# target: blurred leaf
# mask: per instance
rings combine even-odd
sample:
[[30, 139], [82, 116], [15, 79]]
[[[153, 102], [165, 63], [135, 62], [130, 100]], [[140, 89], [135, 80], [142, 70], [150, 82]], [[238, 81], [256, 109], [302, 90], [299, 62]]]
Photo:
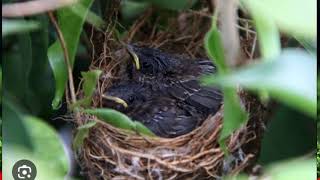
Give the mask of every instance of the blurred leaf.
[[75, 106], [83, 105], [85, 106], [89, 106], [91, 102], [92, 97], [96, 88], [97, 83], [99, 79], [99, 77], [102, 72], [101, 70], [93, 70], [91, 71], [85, 72], [81, 72], [82, 75], [84, 80], [83, 85], [84, 94], [84, 98], [78, 101]]
[[[236, 88], [236, 84], [235, 86], [222, 89], [224, 96], [224, 114], [223, 127], [219, 139], [220, 146], [226, 151], [227, 150], [225, 142], [226, 138], [235, 130], [241, 126], [242, 124], [246, 122], [247, 118], [246, 112], [244, 110], [241, 106], [240, 103]], [[206, 35], [205, 40], [205, 47], [208, 55], [212, 59], [213, 63], [217, 65], [219, 74], [228, 74], [229, 70], [226, 64], [226, 61], [224, 53], [224, 48], [222, 42], [221, 36], [219, 30], [217, 29], [216, 22], [217, 15], [216, 13], [212, 19], [212, 26], [210, 30]]]
[[289, 160], [277, 163], [275, 163], [271, 165], [267, 168], [265, 173], [267, 177], [273, 180], [292, 180], [311, 179], [315, 179], [317, 178], [315, 170], [316, 168], [316, 162], [315, 158], [311, 159], [297, 159]]
[[[74, 61], [77, 48], [79, 43], [79, 39], [82, 29], [84, 23], [88, 13], [90, 7], [92, 3], [92, 0], [81, 0], [77, 4], [70, 6], [72, 7], [63, 8], [57, 11], [59, 25], [64, 37], [69, 55], [70, 64], [73, 66]], [[54, 109], [57, 109], [60, 103], [63, 96], [67, 81], [67, 72], [66, 65], [64, 60], [63, 51], [60, 44], [58, 40], [49, 48], [48, 55], [49, 61], [51, 66], [53, 70], [54, 75], [56, 84], [56, 88], [55, 95], [52, 105]], [[73, 9], [73, 7], [83, 6], [84, 10], [83, 9], [82, 14], [76, 14]]]
[[232, 134], [233, 132], [239, 128], [247, 121], [248, 117], [246, 112], [240, 103], [240, 99], [237, 93], [236, 89], [227, 87], [223, 88], [224, 100], [224, 116], [222, 132], [220, 134], [219, 141], [224, 143], [224, 142], [228, 136]]
[[151, 131], [146, 127], [140, 123], [137, 123], [131, 120], [129, 117], [122, 113], [112, 109], [102, 108], [104, 109], [88, 109], [84, 110], [84, 113], [86, 113], [94, 115], [101, 120], [115, 127], [123, 129], [129, 130], [143, 134], [148, 135], [152, 134], [151, 133]]
[[5, 117], [2, 123], [3, 123], [3, 132], [2, 137], [7, 140], [3, 142], [4, 146], [11, 145], [13, 144], [22, 146], [26, 148], [27, 149], [31, 150], [34, 148], [29, 135], [25, 126], [25, 123], [19, 106], [11, 100], [9, 95], [5, 93], [4, 95], [5, 95], [2, 102], [3, 112], [3, 117]]
[[2, 37], [13, 34], [22, 33], [32, 31], [40, 27], [38, 22], [34, 21], [16, 20], [10, 20], [2, 19]]
[[91, 11], [86, 7], [81, 4], [77, 4], [69, 8], [77, 15], [81, 18], [84, 15], [82, 14], [87, 14], [86, 18], [86, 22], [92, 25], [98, 29], [100, 29], [105, 23], [103, 19], [95, 14], [95, 13]]
[[[2, 67], [2, 66], [0, 66], [0, 92], [2, 96]], [[1, 95], [0, 98], [0, 104], [2, 104], [2, 97]]]
[[69, 167], [67, 158], [64, 152], [63, 146], [57, 132], [51, 127], [42, 120], [35, 117], [29, 116], [25, 116], [24, 119], [26, 128], [29, 135], [32, 140], [33, 148], [32, 153], [37, 155], [37, 158], [42, 159], [40, 160], [47, 162], [51, 162], [46, 164], [46, 168], [50, 169], [51, 171], [55, 171], [56, 174], [60, 174], [62, 177], [67, 174]]
[[20, 160], [25, 159], [29, 160], [34, 163], [37, 169], [37, 174], [36, 179], [43, 180], [43, 179], [54, 180], [59, 180], [64, 179], [65, 175], [66, 175], [59, 171], [50, 168], [50, 163], [52, 162], [42, 159], [36, 154], [25, 148], [21, 146], [15, 145], [5, 145], [7, 146], [3, 146], [3, 154], [5, 154], [5, 156], [3, 156], [3, 179], [7, 179], [9, 180], [13, 179], [12, 176], [12, 169], [15, 163]]
[[28, 82], [33, 95], [32, 97], [33, 101], [37, 101], [39, 104], [37, 111], [39, 113], [33, 114], [45, 118], [49, 117], [52, 110], [51, 104], [54, 94], [54, 89], [55, 83], [52, 71], [49, 63], [47, 54], [48, 46], [48, 38], [49, 24], [48, 19], [46, 15], [40, 15], [32, 18], [41, 23], [41, 28], [31, 33], [30, 32], [31, 37], [32, 57], [31, 55], [32, 60], [32, 64], [31, 68]]
[[124, 19], [132, 19], [137, 17], [145, 11], [150, 5], [150, 3], [148, 2], [139, 2], [132, 0], [125, 0], [121, 1], [121, 14]]
[[10, 37], [6, 37], [6, 41], [11, 41], [14, 43], [7, 52], [3, 54], [3, 66], [7, 68], [3, 68], [3, 92], [10, 92], [10, 95], [15, 98], [16, 102], [21, 106], [26, 109], [31, 113], [35, 114], [39, 113], [40, 106], [39, 99], [35, 95], [30, 86], [30, 81], [29, 83], [30, 77], [31, 69], [33, 65], [32, 50], [32, 45], [31, 38], [29, 33], [18, 35]]
[[183, 10], [191, 8], [197, 1], [198, 0], [149, 0], [149, 2], [151, 2], [155, 5], [162, 8], [173, 10]]
[[[254, 20], [256, 29], [258, 36], [258, 42], [259, 42], [262, 55], [263, 58], [266, 58], [263, 60], [272, 60], [271, 58], [279, 55], [281, 50], [280, 36], [276, 25], [273, 20], [270, 16], [270, 14], [264, 14], [259, 11], [259, 9], [253, 7], [248, 5], [248, 7], [252, 16]], [[248, 3], [250, 2], [246, 1], [244, 2]]]
[[301, 37], [305, 37], [311, 39], [315, 38], [317, 35], [317, 12], [316, 8], [317, 2], [316, 0], [307, 0], [303, 1], [299, 0], [284, 0], [280, 1], [276, 0], [259, 0], [261, 1], [253, 0], [242, 0], [242, 2], [249, 10], [253, 10], [258, 12], [253, 15], [256, 17], [259, 15], [263, 16], [268, 15], [282, 31], [291, 34]]
[[227, 68], [224, 52], [224, 48], [223, 48], [221, 36], [219, 31], [216, 26], [215, 21], [213, 21], [212, 24], [212, 26], [208, 33], [206, 35], [204, 40], [207, 53], [215, 65], [217, 66], [219, 74], [220, 73], [226, 73], [228, 70], [228, 66]]
[[300, 37], [295, 37], [295, 38], [308, 52], [312, 55], [317, 56], [317, 42], [312, 40], [308, 40]]
[[265, 90], [269, 92], [271, 96], [284, 103], [313, 117], [316, 117], [316, 61], [314, 57], [302, 50], [296, 50], [288, 49], [283, 51], [283, 53], [272, 62], [264, 62], [247, 67], [228, 75], [213, 76], [202, 79], [207, 84], [217, 84], [223, 87], [233, 87], [239, 84], [243, 87], [253, 91], [261, 90]]
[[96, 121], [92, 121], [88, 122], [88, 123], [81, 126], [77, 128], [77, 131], [75, 137], [73, 141], [73, 150], [76, 150], [80, 148], [83, 144], [84, 139], [88, 137], [90, 128], [91, 128], [96, 125]]
[[150, 136], [155, 136], [155, 134], [141, 123], [138, 121], [134, 121], [135, 125], [136, 132], [138, 132], [142, 134], [143, 134]]

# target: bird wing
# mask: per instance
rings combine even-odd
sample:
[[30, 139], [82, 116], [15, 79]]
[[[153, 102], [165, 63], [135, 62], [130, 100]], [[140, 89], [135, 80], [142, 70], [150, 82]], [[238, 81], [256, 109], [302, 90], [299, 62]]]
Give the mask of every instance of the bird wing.
[[212, 113], [217, 111], [221, 104], [223, 98], [222, 94], [217, 88], [205, 86], [200, 86], [199, 81], [195, 79], [189, 79], [187, 80], [180, 80], [172, 82], [170, 84], [167, 91], [171, 96], [181, 101], [193, 106], [198, 110], [202, 112], [208, 112]]
[[[197, 114], [194, 109], [190, 108], [189, 109], [181, 108], [175, 100], [166, 98], [158, 97], [160, 98], [153, 99], [136, 108], [139, 109], [132, 114], [132, 118], [141, 122], [157, 135], [163, 137], [170, 138], [179, 136], [187, 133], [193, 130], [198, 124], [201, 119], [200, 114]], [[195, 112], [189, 112], [193, 110]]]

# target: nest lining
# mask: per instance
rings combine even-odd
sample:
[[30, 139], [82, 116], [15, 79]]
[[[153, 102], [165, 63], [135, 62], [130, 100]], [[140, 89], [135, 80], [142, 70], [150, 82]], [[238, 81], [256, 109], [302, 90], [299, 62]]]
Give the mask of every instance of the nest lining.
[[[256, 98], [242, 91], [238, 91], [243, 103], [250, 115], [248, 123], [231, 135], [227, 142], [227, 147], [231, 155], [226, 160], [223, 152], [218, 143], [219, 132], [222, 128], [223, 114], [223, 105], [215, 115], [208, 117], [200, 127], [185, 135], [170, 139], [164, 138], [152, 138], [133, 134], [104, 123], [100, 123], [91, 129], [89, 136], [85, 141], [77, 156], [83, 172], [90, 179], [213, 179], [221, 179], [224, 174], [235, 174], [245, 169], [252, 167], [259, 153], [260, 143], [264, 125], [264, 121], [266, 113], [265, 108]], [[156, 31], [154, 25], [146, 20], [153, 14], [151, 9], [135, 22], [125, 39], [130, 42], [133, 37], [142, 44], [170, 51], [180, 52], [192, 58], [197, 57], [205, 57], [205, 52], [202, 45], [204, 36], [210, 26], [210, 19], [202, 14], [187, 11], [180, 13], [178, 17], [171, 22], [171, 29], [164, 31]], [[120, 78], [119, 66], [121, 63], [118, 50], [120, 46], [110, 29], [117, 23], [111, 20], [105, 33], [93, 33], [91, 39], [94, 48], [91, 69], [99, 69], [104, 71], [97, 88], [99, 92], [93, 99], [93, 107], [101, 107], [102, 95], [111, 85], [114, 79]], [[242, 48], [248, 58], [253, 58], [255, 54], [255, 33], [245, 32], [241, 35]], [[77, 122], [79, 126], [94, 119], [94, 117], [82, 114]], [[183, 28], [189, 21], [191, 25], [189, 29]], [[145, 35], [146, 29], [151, 31], [150, 37]], [[200, 32], [199, 27], [204, 27]], [[115, 9], [113, 14], [117, 14]]]

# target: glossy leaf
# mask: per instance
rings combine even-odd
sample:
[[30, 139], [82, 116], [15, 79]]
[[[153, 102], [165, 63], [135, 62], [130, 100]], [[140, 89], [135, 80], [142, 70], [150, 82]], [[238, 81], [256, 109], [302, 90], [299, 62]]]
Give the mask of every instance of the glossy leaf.
[[99, 119], [115, 127], [123, 129], [137, 132], [142, 134], [149, 135], [151, 131], [143, 125], [138, 123], [138, 124], [134, 121], [132, 121], [129, 117], [122, 113], [112, 109], [103, 108], [99, 109], [87, 109], [83, 112], [94, 115]]
[[317, 0], [307, 0], [303, 1], [299, 0], [284, 0], [280, 1], [276, 0], [242, 0], [245, 6], [252, 10], [260, 13], [255, 14], [263, 16], [268, 15], [275, 23], [281, 30], [287, 33], [301, 37], [305, 37], [311, 39], [317, 37]]
[[[70, 64], [73, 66], [77, 48], [79, 43], [79, 40], [83, 25], [87, 16], [90, 7], [92, 3], [92, 0], [80, 0], [79, 3], [75, 4], [70, 7], [64, 8], [57, 11], [59, 26], [63, 34], [66, 44], [69, 56]], [[67, 70], [64, 58], [62, 49], [59, 41], [58, 40], [49, 48], [48, 55], [49, 61], [51, 66], [53, 70], [54, 75], [56, 84], [56, 88], [55, 95], [52, 105], [54, 109], [58, 108], [64, 93], [65, 88], [67, 83]], [[73, 8], [78, 7], [76, 6], [80, 6], [84, 8], [83, 14], [79, 14], [74, 12]]]
[[10, 20], [2, 19], [2, 37], [9, 35], [20, 33], [22, 33], [32, 31], [39, 28], [40, 26], [40, 24], [38, 22], [34, 21], [16, 20]]
[[76, 150], [78, 149], [83, 145], [84, 139], [88, 137], [90, 128], [94, 127], [96, 125], [96, 121], [92, 121], [88, 122], [88, 123], [81, 126], [77, 128], [77, 131], [75, 137], [73, 141], [73, 149]]
[[235, 85], [239, 85], [247, 89], [256, 91], [265, 90], [269, 92], [271, 96], [278, 100], [311, 116], [316, 117], [316, 68], [316, 61], [314, 57], [302, 50], [297, 50], [287, 49], [272, 62], [264, 62], [246, 67], [231, 74], [214, 77], [207, 77], [202, 80], [207, 84], [217, 84], [223, 87], [234, 87]]
[[56, 130], [52, 127], [51, 127], [42, 120], [35, 117], [29, 116], [24, 116], [25, 126], [30, 137], [34, 148], [32, 153], [37, 155], [37, 159], [38, 158], [46, 162], [51, 162], [46, 164], [46, 168], [50, 169], [51, 171], [55, 171], [56, 173], [61, 175], [62, 177], [67, 174], [69, 167], [68, 161], [63, 148], [62, 142]]

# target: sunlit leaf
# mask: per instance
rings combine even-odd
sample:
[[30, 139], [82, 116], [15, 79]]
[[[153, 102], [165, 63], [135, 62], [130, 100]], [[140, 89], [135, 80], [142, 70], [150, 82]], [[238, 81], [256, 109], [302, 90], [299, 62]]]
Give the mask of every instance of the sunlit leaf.
[[2, 37], [13, 34], [21, 33], [26, 32], [32, 31], [39, 28], [40, 26], [40, 24], [38, 22], [34, 21], [16, 20], [10, 20], [2, 19]]
[[91, 128], [96, 125], [96, 121], [92, 121], [88, 122], [88, 123], [81, 126], [77, 128], [77, 131], [73, 141], [73, 149], [76, 150], [80, 148], [83, 144], [84, 139], [88, 137], [90, 128]]
[[316, 169], [316, 159], [314, 158], [312, 159], [299, 159], [289, 160], [281, 162], [271, 164], [268, 168], [267, 166], [265, 172], [265, 177], [267, 177], [273, 180], [289, 180], [312, 179], [316, 179], [317, 175], [315, 171]]
[[[87, 16], [90, 7], [92, 3], [92, 0], [80, 0], [79, 3], [81, 4], [75, 4], [70, 7], [64, 8], [57, 11], [59, 26], [63, 34], [66, 44], [69, 55], [70, 64], [73, 66], [77, 48], [79, 43], [79, 40], [83, 25]], [[49, 61], [53, 71], [56, 83], [56, 87], [55, 96], [52, 105], [55, 110], [59, 105], [63, 96], [67, 81], [67, 70], [66, 65], [64, 59], [63, 52], [59, 41], [58, 40], [49, 48], [48, 55]], [[81, 5], [84, 9], [82, 14], [78, 14], [74, 12], [73, 8]]]
[[94, 115], [101, 120], [115, 127], [123, 129], [129, 130], [143, 134], [148, 135], [152, 134], [151, 133], [151, 131], [143, 125], [140, 123], [137, 124], [136, 122], [131, 120], [129, 117], [122, 113], [112, 109], [103, 108], [99, 109], [87, 109], [83, 112]]
[[62, 142], [58, 135], [57, 131], [52, 127], [51, 127], [42, 120], [35, 117], [29, 116], [25, 116], [24, 119], [26, 128], [29, 135], [32, 140], [33, 148], [32, 153], [37, 155], [37, 158], [50, 163], [47, 163], [46, 168], [56, 172], [56, 173], [61, 175], [62, 177], [67, 174], [69, 167], [68, 161], [63, 148]]
[[214, 76], [203, 79], [206, 84], [217, 84], [223, 87], [234, 87], [235, 85], [239, 85], [247, 89], [256, 91], [265, 90], [269, 92], [271, 96], [278, 100], [311, 116], [316, 117], [316, 72], [316, 61], [314, 57], [306, 52], [301, 50], [286, 49], [281, 55], [277, 57], [275, 61], [265, 62], [249, 66], [228, 75]]
[[75, 106], [83, 105], [85, 106], [89, 106], [91, 101], [91, 99], [93, 95], [96, 88], [97, 83], [99, 79], [99, 77], [102, 72], [101, 70], [91, 70], [93, 71], [83, 72], [81, 73], [83, 77], [84, 81], [83, 84], [84, 98], [78, 101]]
[[[20, 160], [25, 159], [29, 160], [34, 163], [37, 169], [37, 175], [35, 179], [39, 179], [60, 180], [65, 178], [66, 174], [63, 172], [51, 168], [50, 164], [51, 162], [44, 159], [42, 159], [36, 154], [27, 149], [22, 146], [16, 145], [5, 145], [7, 146], [3, 146], [3, 154], [5, 154], [5, 156], [3, 156], [3, 179], [13, 179], [12, 176], [12, 168], [16, 162]], [[44, 152], [42, 153], [46, 153], [48, 152]]]
[[[260, 50], [263, 58], [265, 59], [263, 60], [272, 60], [272, 57], [278, 56], [280, 54], [281, 48], [280, 39], [280, 35], [277, 27], [270, 15], [271, 14], [265, 14], [261, 13], [258, 8], [254, 8], [253, 6], [248, 5], [251, 15], [254, 20], [257, 33], [258, 37], [258, 41], [260, 46]], [[244, 2], [248, 3], [250, 2], [246, 1]]]
[[305, 37], [311, 39], [316, 37], [317, 33], [317, 0], [303, 0], [305, 1], [297, 0], [280, 0], [282, 1], [274, 0], [242, 0], [241, 2], [250, 10], [254, 10], [260, 13], [256, 13], [255, 16], [258, 15], [264, 16], [266, 15], [273, 20], [278, 27], [283, 31], [290, 34], [298, 36]]

